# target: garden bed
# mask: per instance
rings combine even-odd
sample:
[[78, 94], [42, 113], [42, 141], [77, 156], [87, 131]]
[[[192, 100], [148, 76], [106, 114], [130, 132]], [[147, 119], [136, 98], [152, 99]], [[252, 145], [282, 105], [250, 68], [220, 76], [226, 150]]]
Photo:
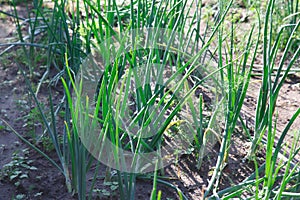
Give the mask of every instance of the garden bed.
[[[78, 190], [72, 181], [79, 177], [72, 177], [74, 166], [69, 159], [63, 173], [50, 162], [61, 163], [61, 159], [57, 155], [57, 148], [47, 133], [43, 118], [34, 99], [28, 89], [27, 80], [20, 69], [23, 69], [34, 89], [37, 89], [40, 81], [47, 70], [47, 51], [43, 49], [35, 51], [34, 62], [37, 67], [31, 70], [21, 44], [17, 45], [18, 37], [15, 26], [14, 18], [0, 13], [0, 44], [13, 43], [12, 48], [0, 56], [0, 94], [0, 118], [8, 122], [0, 121], [0, 199], [81, 199], [77, 196]], [[254, 63], [252, 74], [237, 125], [233, 128], [227, 157], [222, 168], [222, 173], [214, 184], [215, 190], [210, 190], [208, 194], [205, 193], [216, 168], [222, 145], [223, 134], [225, 127], [225, 120], [220, 120], [218, 126], [219, 133], [209, 133], [217, 135], [212, 142], [207, 145], [201, 158], [200, 151], [194, 141], [190, 147], [170, 164], [157, 172], [140, 173], [134, 177], [136, 199], [148, 199], [153, 196], [154, 180], [158, 179], [156, 191], [161, 191], [161, 199], [201, 199], [204, 195], [211, 196], [216, 194], [223, 195], [236, 186], [236, 191], [244, 187], [239, 187], [246, 179], [251, 180], [259, 179], [258, 175], [265, 170], [254, 173], [265, 163], [268, 149], [263, 143], [270, 142], [268, 133], [263, 136], [255, 154], [255, 160], [248, 156], [255, 133], [255, 125], [258, 95], [261, 88], [264, 62], [262, 56], [257, 56]], [[300, 105], [300, 78], [298, 69], [300, 61], [298, 56], [293, 68], [286, 78], [278, 95], [274, 117], [273, 128], [276, 123], [275, 147], [289, 122]], [[120, 177], [115, 169], [108, 170], [107, 166], [93, 160], [86, 174], [85, 181], [87, 191], [91, 191], [91, 195], [87, 193], [82, 195], [94, 199], [119, 199], [124, 198], [120, 191]], [[46, 113], [51, 114], [49, 99], [53, 98], [53, 105], [57, 108], [61, 104], [64, 109], [66, 105], [63, 98], [66, 88], [57, 76], [62, 72], [51, 66], [51, 70], [39, 89], [37, 97]], [[241, 43], [238, 36], [250, 31], [255, 15], [242, 3], [236, 3], [231, 11], [235, 17], [237, 29], [236, 43]], [[284, 140], [279, 158], [286, 161], [289, 155], [292, 144], [299, 135], [300, 118], [297, 117]], [[58, 140], [60, 145], [65, 132], [66, 110], [62, 109], [55, 115]], [[28, 17], [28, 10], [33, 9], [32, 3], [21, 3], [16, 6], [20, 19]], [[217, 4], [202, 1], [203, 11], [209, 18], [215, 15]], [[44, 152], [51, 160], [47, 159], [14, 134], [9, 125], [25, 139]], [[212, 104], [213, 95], [202, 85], [201, 91], [208, 91], [204, 95], [204, 104]], [[12, 6], [0, 1], [2, 11], [13, 14]], [[243, 199], [254, 190], [248, 188], [236, 195]], [[127, 23], [126, 7], [124, 7], [121, 19], [123, 24]], [[212, 43], [211, 51], [216, 50], [219, 42], [216, 38]], [[37, 42], [45, 43], [46, 37], [42, 35], [36, 37]], [[206, 105], [206, 114], [211, 110], [214, 105]], [[293, 168], [293, 163], [297, 162], [298, 156], [290, 160]], [[215, 56], [216, 60], [223, 56], [225, 60], [229, 58], [225, 55]], [[274, 186], [277, 191], [280, 183], [278, 179]], [[0, 54], [7, 46], [0, 46]], [[28, 26], [24, 26], [22, 32], [28, 31]], [[48, 96], [50, 87], [52, 92], [52, 97]], [[280, 59], [276, 59], [276, 64], [280, 64]], [[130, 143], [130, 139], [125, 140], [125, 144]], [[283, 51], [277, 55], [282, 58]], [[278, 170], [283, 174], [285, 168]], [[132, 177], [126, 173], [121, 176]], [[181, 76], [188, 74], [186, 70]], [[250, 174], [255, 176], [249, 179]], [[260, 41], [259, 48], [263, 46]], [[202, 164], [198, 169], [200, 160]], [[58, 65], [63, 65], [58, 60]], [[256, 189], [260, 188], [259, 183]], [[225, 48], [228, 43], [224, 43]], [[284, 67], [288, 66], [288, 61]], [[295, 190], [295, 194], [300, 191]], [[260, 48], [259, 53], [263, 52]], [[87, 158], [86, 163], [90, 162]]]

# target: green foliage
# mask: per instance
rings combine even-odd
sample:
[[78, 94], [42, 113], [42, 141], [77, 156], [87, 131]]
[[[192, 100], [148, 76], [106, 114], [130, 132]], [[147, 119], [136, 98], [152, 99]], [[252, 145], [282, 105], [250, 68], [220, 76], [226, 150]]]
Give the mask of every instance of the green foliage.
[[106, 186], [106, 189], [93, 189], [93, 192], [97, 194], [97, 197], [101, 198], [105, 197], [109, 197], [112, 198], [116, 195], [119, 185], [118, 187], [118, 182], [106, 182], [105, 181], [104, 186]]
[[[27, 19], [20, 18], [14, 1], [14, 17], [20, 42], [12, 44], [22, 46], [16, 52], [21, 55], [17, 61], [36, 106], [26, 117], [28, 127], [42, 122], [46, 134], [41, 139], [45, 151], [55, 150], [59, 159], [59, 163], [55, 162], [21, 135], [12, 129], [15, 134], [55, 165], [64, 176], [69, 192], [77, 193], [78, 199], [92, 198], [93, 192], [100, 196], [112, 196], [118, 190], [121, 200], [135, 199], [136, 190], [135, 185], [137, 177], [153, 180], [151, 199], [160, 199], [162, 193], [157, 188], [158, 182], [178, 191], [180, 199], [188, 199], [177, 187], [159, 178], [158, 169], [163, 167], [162, 160], [155, 157], [149, 164], [155, 165], [155, 169], [148, 177], [144, 176], [147, 166], [139, 156], [133, 156], [130, 170], [126, 170], [125, 155], [120, 153], [120, 148], [134, 154], [151, 152], [162, 149], [168, 142], [176, 137], [187, 142], [188, 149], [182, 153], [193, 153], [197, 159], [197, 167], [200, 168], [209, 142], [215, 142], [219, 139], [221, 145], [218, 156], [216, 166], [212, 167], [211, 178], [204, 194], [205, 198], [220, 198], [229, 199], [245, 193], [253, 194], [252, 198], [275, 198], [279, 199], [283, 196], [294, 196], [299, 192], [297, 184], [299, 173], [298, 165], [292, 165], [294, 156], [298, 150], [295, 143], [287, 161], [279, 160], [279, 152], [284, 146], [283, 141], [293, 122], [299, 114], [299, 109], [282, 132], [275, 148], [276, 123], [272, 122], [279, 92], [289, 72], [299, 57], [299, 1], [281, 1], [277, 4], [274, 0], [266, 2], [256, 1], [242, 1], [245, 7], [266, 7], [258, 21], [244, 37], [245, 42], [236, 45], [237, 36], [236, 27], [240, 24], [239, 13], [231, 15], [233, 1], [219, 0], [216, 5], [217, 11], [212, 8], [202, 11], [202, 1], [161, 1], [141, 0], [125, 2], [120, 6], [116, 0], [101, 1], [53, 1], [53, 7], [45, 8], [42, 1], [32, 1], [33, 9]], [[235, 186], [218, 192], [218, 186], [223, 169], [228, 160], [229, 150], [240, 116], [256, 57], [260, 54], [259, 48], [262, 48], [263, 64], [262, 84], [257, 100], [254, 137], [250, 138], [252, 145], [248, 158], [253, 159], [256, 164], [256, 171], [246, 180]], [[110, 142], [114, 145], [109, 154], [116, 163], [117, 173], [113, 175], [117, 182], [106, 181], [107, 190], [94, 188], [98, 174], [99, 162], [97, 164], [91, 188], [87, 186], [87, 174], [95, 157], [99, 158], [105, 145], [102, 141]], [[91, 56], [97, 61], [96, 65], [102, 67], [97, 77], [92, 77], [95, 91], [85, 97], [84, 76], [80, 76], [90, 65]], [[17, 168], [22, 165], [28, 165], [27, 161], [18, 157], [10, 166], [6, 166], [4, 177], [21, 178], [23, 169]], [[36, 87], [28, 77], [27, 72], [22, 66], [27, 66], [31, 78], [39, 64], [45, 62], [46, 66], [44, 73]], [[51, 88], [61, 80], [65, 92], [61, 104], [55, 104]], [[264, 146], [266, 150], [266, 162], [259, 167], [255, 155], [265, 133], [267, 137]], [[45, 82], [50, 83], [47, 102], [38, 99], [39, 90]], [[213, 100], [205, 102], [204, 94], [197, 94], [202, 88], [207, 88]], [[147, 40], [134, 32], [148, 30]], [[124, 128], [122, 118], [130, 119], [130, 124]], [[171, 75], [161, 78], [168, 67]], [[151, 137], [146, 136], [147, 130], [155, 130]], [[24, 27], [30, 27], [29, 35], [23, 31]], [[152, 67], [158, 64], [162, 65], [156, 71]], [[59, 123], [59, 118], [63, 118], [64, 128]], [[44, 52], [42, 56], [35, 56], [36, 52]], [[155, 48], [150, 48], [151, 41], [156, 44]], [[97, 153], [90, 152], [92, 146]], [[280, 63], [276, 62], [277, 57], [281, 58]], [[281, 185], [276, 185], [276, 181], [281, 181]], [[107, 169], [109, 179], [111, 170]], [[261, 35], [264, 41], [260, 45]], [[98, 135], [92, 135], [96, 129]], [[283, 71], [286, 60], [288, 64]]]
[[[274, 32], [278, 32], [282, 30], [280, 29], [285, 29], [281, 35], [281, 42], [279, 47], [284, 50], [288, 43], [289, 39], [291, 35], [293, 33], [293, 40], [294, 38], [293, 43], [291, 46], [290, 50], [293, 54], [297, 50], [300, 44], [300, 36], [299, 31], [298, 31], [294, 33], [293, 31], [294, 27], [300, 19], [300, 2], [296, 0], [290, 0], [286, 1], [282, 0], [275, 1], [277, 5], [274, 8], [274, 12], [273, 16], [274, 20], [272, 28]], [[274, 36], [272, 39], [274, 42], [276, 39]]]
[[17, 152], [13, 153], [12, 157], [12, 161], [4, 165], [2, 169], [1, 168], [0, 178], [4, 180], [8, 180], [10, 182], [14, 183], [14, 185], [18, 187], [20, 184], [20, 180], [28, 178], [29, 171], [36, 170], [38, 169], [36, 167], [32, 165], [33, 160], [29, 160], [29, 150], [24, 148], [21, 152]]
[[[24, 122], [24, 127], [26, 127], [28, 132], [27, 133], [26, 135], [34, 140], [34, 142], [38, 142], [36, 141], [40, 139], [38, 138], [40, 137], [36, 132], [36, 130], [35, 130], [38, 125], [43, 125], [39, 123], [43, 122], [42, 121], [42, 116], [38, 109], [39, 108], [34, 108], [30, 110], [28, 114], [21, 118]], [[44, 127], [42, 127], [42, 130], [44, 130]], [[43, 108], [44, 108], [43, 104], [42, 107]]]

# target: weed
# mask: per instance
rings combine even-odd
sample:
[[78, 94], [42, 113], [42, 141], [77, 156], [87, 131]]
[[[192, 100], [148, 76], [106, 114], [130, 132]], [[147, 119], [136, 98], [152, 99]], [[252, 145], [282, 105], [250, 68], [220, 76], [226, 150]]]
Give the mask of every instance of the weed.
[[93, 189], [93, 192], [97, 194], [96, 195], [100, 198], [104, 196], [105, 197], [109, 197], [113, 198], [117, 193], [116, 193], [118, 189], [119, 185], [118, 187], [118, 182], [106, 182], [105, 181], [104, 186], [106, 186], [106, 189]]
[[22, 180], [28, 178], [29, 172], [33, 170], [37, 170], [37, 168], [36, 167], [32, 165], [33, 161], [29, 159], [29, 149], [23, 149], [22, 151], [13, 153], [12, 157], [12, 161], [4, 165], [1, 171], [0, 177], [4, 180], [8, 180], [10, 182], [14, 183], [15, 186], [20, 186]]

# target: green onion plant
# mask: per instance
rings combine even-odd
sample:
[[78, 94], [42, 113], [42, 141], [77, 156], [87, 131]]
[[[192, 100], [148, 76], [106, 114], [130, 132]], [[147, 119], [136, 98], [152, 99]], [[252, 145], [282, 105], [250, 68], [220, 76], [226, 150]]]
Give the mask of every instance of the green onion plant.
[[[298, 2], [288, 1], [286, 23], [276, 32], [274, 25], [276, 5], [276, 0], [268, 0], [263, 22], [258, 11], [258, 21], [244, 38], [245, 42], [242, 50], [235, 42], [236, 26], [230, 13], [234, 1], [218, 0], [218, 13], [210, 18], [212, 22], [201, 23], [203, 18], [202, 0], [168, 0], [164, 1], [142, 0], [120, 2], [116, 0], [89, 0], [61, 1], [55, 0], [50, 8], [43, 7], [45, 1], [33, 1], [33, 9], [27, 19], [19, 18], [15, 3], [13, 17], [16, 23], [19, 41], [6, 46], [21, 46], [26, 57], [28, 70], [19, 65], [33, 100], [41, 115], [46, 129], [42, 136], [47, 133], [54, 145], [59, 162], [55, 162], [49, 156], [11, 127], [14, 133], [58, 168], [65, 178], [67, 189], [81, 199], [93, 199], [93, 188], [97, 183], [101, 163], [107, 166], [104, 182], [117, 179], [120, 199], [128, 200], [135, 199], [137, 179], [154, 180], [150, 199], [161, 199], [164, 192], [158, 191], [158, 184], [163, 184], [177, 191], [180, 200], [189, 198], [176, 186], [160, 178], [164, 176], [164, 166], [179, 158], [181, 154], [187, 154], [189, 148], [197, 159], [197, 170], [201, 168], [202, 160], [210, 147], [218, 141], [220, 145], [216, 165], [202, 198], [215, 199], [229, 199], [243, 195], [257, 199], [279, 199], [285, 197], [296, 197], [299, 193], [299, 168], [294, 159], [298, 152], [297, 141], [293, 141], [291, 150], [284, 160], [284, 139], [300, 112], [299, 108], [275, 142], [275, 137], [278, 133], [274, 116], [278, 95], [290, 71], [299, 57], [300, 50], [298, 33], [300, 24]], [[263, 50], [262, 84], [257, 99], [254, 136], [250, 136], [251, 148], [247, 158], [255, 163], [255, 172], [241, 183], [223, 190], [218, 190], [222, 172], [228, 161], [232, 139], [241, 118], [241, 112], [251, 79], [252, 69], [261, 46]], [[34, 88], [32, 82], [33, 71], [40, 65], [31, 61], [35, 54], [42, 49], [46, 54], [46, 67], [43, 75]], [[265, 143], [266, 153], [265, 163], [259, 166], [255, 156], [261, 143]], [[46, 86], [48, 90], [48, 112], [41, 106], [42, 102], [39, 98], [39, 91]], [[63, 85], [63, 94], [60, 99], [54, 99], [52, 89], [59, 85]], [[23, 24], [30, 26], [29, 35], [24, 35]], [[88, 172], [92, 171], [92, 184], [87, 184]], [[64, 110], [63, 123], [58, 120], [58, 114]], [[262, 4], [252, 1], [247, 1], [247, 5]], [[39, 40], [38, 34], [46, 40]], [[261, 35], [264, 41], [260, 45]], [[281, 53], [280, 46], [285, 45]], [[275, 62], [279, 56], [281, 62]], [[6, 49], [1, 55], [10, 49]]]

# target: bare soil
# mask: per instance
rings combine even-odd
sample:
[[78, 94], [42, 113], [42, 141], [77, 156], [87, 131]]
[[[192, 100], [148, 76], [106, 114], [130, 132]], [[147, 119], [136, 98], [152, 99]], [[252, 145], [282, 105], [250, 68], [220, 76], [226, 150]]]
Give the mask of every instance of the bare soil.
[[[13, 199], [18, 195], [24, 195], [24, 199], [76, 199], [76, 195], [68, 193], [65, 183], [64, 177], [49, 161], [30, 148], [26, 155], [32, 161], [31, 166], [36, 167], [36, 170], [28, 170], [28, 177], [21, 180], [19, 185], [15, 185], [16, 181], [4, 176], [0, 177], [0, 200]], [[32, 131], [28, 127], [24, 127], [24, 117], [36, 106], [31, 103], [24, 79], [15, 61], [14, 61], [18, 55], [17, 47], [13, 47], [4, 59], [4, 55], [0, 57], [0, 117], [4, 119], [17, 131], [29, 139], [28, 132]], [[196, 167], [196, 160], [193, 154], [184, 155], [175, 163], [165, 168], [165, 175], [170, 177], [168, 181], [178, 186], [189, 199], [200, 199], [207, 184], [216, 161], [219, 147], [217, 142], [212, 150], [205, 157], [202, 165], [199, 171]], [[250, 145], [246, 136], [242, 132], [237, 130], [233, 137], [228, 163], [220, 180], [219, 188], [222, 189], [238, 183], [242, 181], [246, 178], [255, 170], [254, 163], [243, 161], [249, 149]], [[300, 79], [297, 74], [289, 77], [289, 81], [285, 83], [278, 99], [277, 107], [278, 119], [277, 123], [278, 135], [280, 134], [289, 120], [300, 104]], [[22, 156], [22, 150], [29, 147], [18, 139], [5, 125], [0, 123], [0, 171], [3, 169], [4, 165], [12, 161], [13, 153], [18, 153]], [[248, 127], [253, 127], [257, 94], [260, 86], [260, 77], [253, 77], [248, 92], [243, 109], [243, 117]], [[11, 42], [16, 39], [15, 25], [11, 17], [0, 18], [0, 44]], [[138, 179], [137, 184], [136, 195], [137, 199], [149, 199], [152, 188], [152, 181]], [[159, 190], [162, 190], [162, 199], [178, 199], [179, 197], [176, 191], [159, 184]], [[110, 196], [100, 195], [94, 195], [94, 199], [118, 199], [118, 193], [112, 190]], [[300, 119], [297, 119], [286, 141], [290, 143], [293, 139], [293, 130], [298, 130], [300, 126]], [[109, 190], [109, 188], [103, 184], [103, 179], [99, 179], [96, 185], [98, 189], [105, 189]], [[44, 85], [39, 96], [40, 100], [48, 97], [46, 89]], [[26, 16], [26, 9], [24, 5], [18, 6], [20, 16]], [[55, 152], [52, 150], [46, 153], [56, 161], [58, 161]], [[41, 130], [40, 126], [35, 126], [34, 131], [37, 135], [41, 135]], [[10, 6], [2, 4], [0, 9], [10, 12]], [[103, 174], [106, 166], [101, 166], [100, 170]], [[0, 53], [7, 47], [0, 46]], [[59, 99], [61, 89], [58, 89], [57, 95]], [[264, 158], [263, 151], [258, 157]], [[43, 68], [38, 72], [43, 75]], [[262, 62], [257, 59], [258, 66]], [[88, 186], [91, 182], [91, 177], [88, 181]], [[43, 148], [39, 143], [39, 148]]]

